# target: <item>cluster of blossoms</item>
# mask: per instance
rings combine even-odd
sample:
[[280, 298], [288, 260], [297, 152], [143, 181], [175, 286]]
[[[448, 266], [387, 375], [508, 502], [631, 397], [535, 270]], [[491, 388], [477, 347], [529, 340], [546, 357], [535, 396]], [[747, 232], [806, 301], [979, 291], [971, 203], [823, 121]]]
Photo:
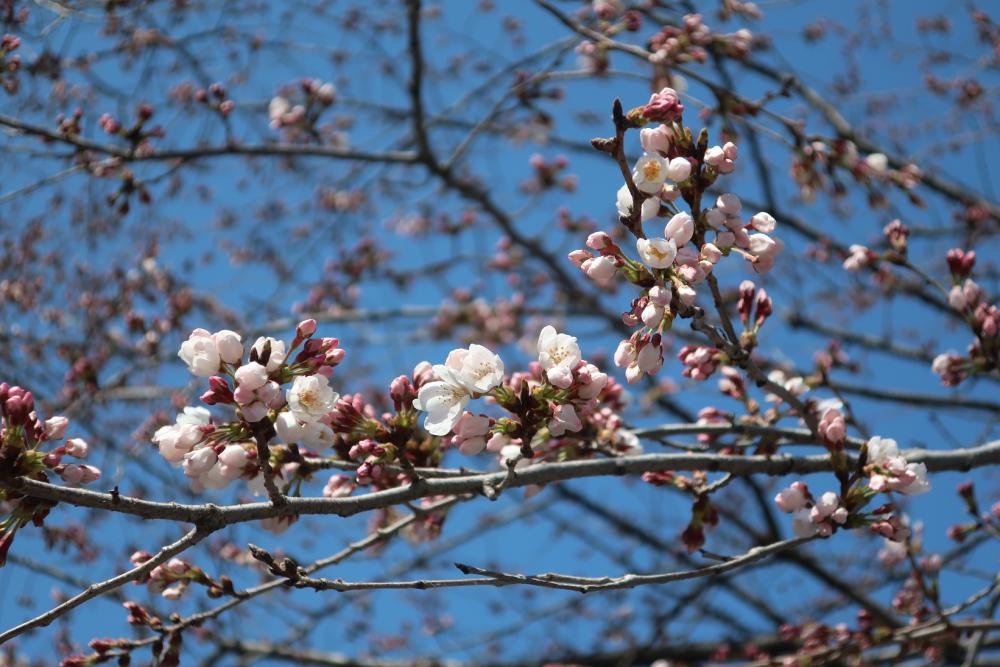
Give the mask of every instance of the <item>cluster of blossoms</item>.
[[[744, 400], [746, 396], [744, 383], [737, 369], [727, 365], [731, 362], [727, 354], [715, 347], [698, 345], [685, 345], [677, 355], [684, 368], [681, 374], [697, 381], [706, 381], [720, 368], [723, 375], [719, 382], [719, 389], [723, 394], [739, 400]], [[759, 289], [750, 281], [743, 281], [739, 287], [739, 298], [737, 302], [737, 310], [744, 329], [741, 335], [741, 344], [747, 349], [751, 349], [755, 344], [760, 329], [773, 312], [773, 304], [765, 289]], [[768, 374], [769, 380], [783, 386], [797, 396], [807, 389], [803, 378], [799, 377], [787, 378], [781, 370], [776, 369]], [[775, 402], [780, 400], [777, 396], [769, 395], [767, 400]]]
[[[916, 165], [909, 164], [897, 169], [891, 168], [886, 154], [876, 153], [862, 156], [853, 142], [837, 138], [829, 143], [817, 140], [797, 148], [793, 158], [791, 174], [799, 188], [800, 194], [806, 201], [813, 201], [817, 191], [825, 190], [835, 167], [844, 170], [858, 183], [867, 188], [871, 206], [882, 206], [885, 196], [878, 186], [884, 184], [892, 185], [902, 191], [916, 204], [921, 201], [913, 191], [921, 181], [922, 173]], [[842, 190], [843, 185], [835, 181], [835, 195]]]
[[[443, 303], [431, 321], [430, 330], [435, 339], [456, 338], [471, 342], [477, 340], [484, 344], [507, 344], [515, 342], [520, 328], [519, 322], [525, 308], [525, 301], [523, 293], [516, 293], [508, 299], [500, 298], [490, 301], [480, 297], [473, 298], [471, 294], [463, 290], [456, 290], [452, 295], [452, 300]], [[495, 257], [500, 258], [503, 252], [499, 250]], [[506, 255], [502, 259], [506, 263]]]
[[697, 62], [706, 62], [710, 49], [719, 49], [731, 57], [742, 58], [749, 54], [753, 39], [752, 33], [744, 28], [730, 34], [714, 33], [704, 22], [701, 14], [689, 14], [684, 16], [680, 26], [666, 25], [649, 40], [650, 60], [655, 65], [673, 65], [692, 61]]
[[[209, 586], [209, 596], [216, 597], [226, 589], [232, 592], [232, 584], [225, 577], [223, 583], [217, 584], [201, 569], [177, 557], [153, 568], [145, 578], [135, 581], [136, 584], [146, 584], [148, 589], [152, 593], [158, 593], [164, 598], [170, 600], [176, 600], [180, 598], [189, 586], [193, 583]], [[154, 555], [144, 551], [135, 551], [129, 559], [133, 566], [138, 566], [151, 559]]]
[[[100, 469], [92, 465], [63, 460], [86, 458], [89, 452], [89, 444], [80, 437], [64, 438], [70, 423], [66, 417], [55, 416], [43, 421], [37, 412], [32, 392], [18, 386], [0, 382], [0, 476], [0, 480], [21, 477], [47, 482], [50, 473], [58, 475], [67, 485], [78, 486], [95, 481], [101, 477]], [[0, 506], [6, 501], [10, 513], [0, 521], [0, 566], [2, 566], [18, 529], [30, 523], [41, 526], [53, 503], [21, 495], [0, 485]], [[46, 452], [42, 449], [59, 441], [63, 441]]]
[[222, 115], [225, 116], [232, 112], [235, 107], [235, 102], [228, 98], [226, 89], [221, 83], [217, 82], [210, 85], [207, 89], [201, 88], [196, 89], [192, 95], [192, 99], [198, 103], [217, 111]]
[[[172, 464], [182, 466], [194, 489], [219, 489], [240, 478], [250, 480], [252, 489], [259, 491], [263, 486], [255, 451], [256, 424], [268, 424], [286, 443], [300, 443], [317, 450], [328, 448], [334, 442], [329, 416], [338, 398], [329, 385], [331, 370], [343, 360], [344, 352], [334, 338], [312, 338], [317, 328], [314, 320], [305, 320], [298, 325], [295, 338], [288, 348], [284, 341], [268, 337], [259, 337], [250, 348], [247, 360], [243, 361], [244, 347], [240, 335], [227, 329], [213, 333], [196, 328], [182, 344], [178, 354], [193, 375], [208, 378], [209, 389], [200, 398], [206, 405], [227, 405], [235, 410], [239, 419], [226, 423], [214, 423], [210, 412], [204, 407], [186, 407], [173, 424], [160, 427], [152, 437], [162, 456]], [[288, 358], [301, 343], [303, 347], [293, 360]], [[291, 386], [283, 392], [282, 385], [291, 381]]]
[[[690, 212], [678, 210], [675, 203], [682, 196], [686, 202], [699, 201], [701, 195], [720, 175], [732, 172], [739, 152], [733, 143], [708, 148], [706, 132], [695, 143], [690, 130], [682, 126], [683, 105], [674, 89], [666, 88], [653, 95], [647, 105], [632, 110], [626, 118], [635, 127], [658, 121], [659, 127], [641, 129], [640, 138], [644, 152], [635, 165], [630, 181], [618, 191], [617, 206], [621, 221], [632, 230], [662, 215], [668, 217], [660, 237], [637, 232], [636, 249], [639, 261], [631, 260], [606, 232], [593, 232], [587, 239], [587, 248], [571, 252], [568, 258], [599, 286], [610, 287], [619, 271], [629, 282], [644, 290], [623, 316], [624, 323], [641, 328], [620, 344], [615, 355], [616, 365], [625, 369], [628, 382], [635, 382], [645, 374], [655, 374], [662, 365], [662, 334], [679, 314], [683, 315], [695, 303], [697, 289], [724, 256], [739, 254], [758, 272], [770, 271], [784, 244], [772, 236], [777, 224], [773, 216], [761, 211], [744, 220], [740, 199], [730, 192], [717, 197], [714, 207]], [[710, 353], [700, 351], [690, 358], [694, 367], [708, 362]], [[758, 312], [770, 314], [770, 302], [763, 293]], [[685, 358], [695, 351], [685, 350]]]
[[21, 67], [21, 56], [12, 52], [19, 48], [21, 40], [16, 35], [4, 34], [0, 39], [0, 84], [8, 94], [15, 95], [19, 88], [19, 80], [17, 75]]
[[861, 244], [853, 244], [849, 246], [848, 252], [843, 262], [843, 269], [852, 272], [857, 272], [866, 267], [875, 266], [881, 260], [886, 260], [890, 262], [905, 262], [908, 250], [908, 239], [910, 231], [900, 220], [896, 219], [885, 225], [883, 229], [883, 233], [890, 247], [880, 254]]
[[550, 161], [545, 160], [543, 156], [536, 153], [530, 157], [529, 163], [534, 171], [534, 178], [522, 183], [521, 188], [524, 192], [536, 193], [558, 187], [567, 192], [573, 193], [577, 189], [578, 180], [575, 175], [565, 175], [561, 174], [569, 167], [569, 161], [564, 155], [559, 155]]
[[[870, 439], [862, 452], [863, 468], [856, 477], [850, 491], [843, 497], [832, 491], [826, 492], [816, 499], [805, 484], [799, 480], [777, 494], [774, 501], [781, 511], [792, 514], [793, 531], [798, 537], [829, 536], [838, 527], [855, 528], [868, 525], [872, 531], [892, 541], [899, 542], [906, 540], [910, 533], [906, 519], [895, 513], [892, 503], [883, 505], [866, 514], [860, 513], [864, 506], [878, 493], [895, 491], [907, 495], [922, 494], [930, 489], [924, 463], [909, 463], [902, 457], [894, 440], [877, 436]], [[822, 438], [841, 445], [845, 437], [843, 418], [836, 410], [829, 410], [824, 413], [820, 429]]]
[[976, 259], [975, 251], [963, 251], [957, 248], [948, 251], [946, 258], [953, 284], [948, 296], [949, 305], [964, 316], [975, 337], [964, 357], [954, 352], [941, 353], [932, 362], [932, 371], [940, 376], [942, 384], [954, 387], [971, 375], [1000, 368], [1000, 309], [989, 302], [983, 289], [970, 278]]
[[334, 104], [336, 97], [336, 87], [331, 83], [307, 78], [299, 81], [297, 86], [290, 86], [271, 99], [268, 106], [268, 112], [271, 128], [282, 130], [286, 139], [290, 141], [301, 140], [315, 140], [319, 138], [317, 124], [322, 113]]
[[[425, 413], [424, 426], [431, 435], [448, 436], [447, 442], [465, 454], [474, 455], [486, 450], [497, 453], [502, 464], [528, 465], [528, 459], [536, 461], [557, 450], [566, 453], [567, 448], [602, 447], [614, 452], [636, 451], [639, 445], [633, 436], [622, 430], [622, 422], [615, 412], [621, 405], [621, 387], [595, 366], [584, 360], [575, 338], [547, 326], [541, 330], [537, 343], [538, 360], [530, 365], [529, 371], [505, 376], [502, 360], [488, 349], [478, 345], [452, 351], [444, 364], [432, 366], [429, 379], [421, 378], [413, 406]], [[470, 400], [483, 396], [511, 413], [512, 417], [495, 418], [465, 410]]]

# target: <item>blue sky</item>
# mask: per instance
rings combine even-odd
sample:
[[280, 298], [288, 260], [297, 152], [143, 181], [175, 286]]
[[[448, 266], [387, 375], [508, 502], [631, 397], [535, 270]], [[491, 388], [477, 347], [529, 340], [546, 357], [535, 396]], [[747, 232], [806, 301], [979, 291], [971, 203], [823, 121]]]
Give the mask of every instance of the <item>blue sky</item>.
[[[464, 205], [415, 172], [397, 174], [393, 190], [376, 187], [372, 170], [354, 174], [347, 163], [304, 159], [293, 172], [270, 162], [227, 158], [204, 163], [186, 179], [177, 197], [166, 196], [166, 182], [153, 187], [155, 206], [132, 210], [116, 239], [69, 251], [98, 264], [133, 257], [146, 234], [155, 229], [164, 246], [157, 261], [244, 314], [250, 326], [289, 313], [332, 255], [366, 232], [394, 253], [393, 268], [417, 271], [431, 260], [461, 257], [441, 278], [418, 279], [405, 294], [386, 282], [363, 282], [358, 305], [373, 310], [442, 303], [445, 285], [471, 286], [478, 295], [496, 299], [511, 292], [501, 275], [478, 276], [478, 268], [490, 257], [498, 234], [485, 224], [450, 241], [393, 237], [386, 221], [424, 208], [458, 217]], [[829, 9], [814, 3], [762, 3], [768, 15], [760, 27], [774, 42], [764, 61], [793, 68], [804, 81], [827, 93], [830, 81], [857, 65], [863, 91], [890, 92], [891, 113], [874, 116], [864, 93], [839, 98], [838, 107], [855, 126], [972, 188], [993, 197], [997, 181], [987, 159], [999, 146], [990, 133], [952, 153], [941, 147], [945, 139], [980, 131], [985, 120], [951, 119], [943, 101], [924, 93], [917, 58], [929, 46], [968, 53], [973, 36], [959, 3], [886, 3], [870, 20], [891, 27], [892, 37], [843, 48], [839, 38], [805, 43], [801, 27]], [[330, 114], [358, 113], [364, 103], [405, 106], [404, 42], [387, 36], [376, 44], [364, 32], [338, 31], [293, 11], [273, 10], [273, 15], [200, 14], [170, 29], [191, 39], [207, 81], [224, 80], [233, 70], [226, 43], [210, 31], [222, 26], [306, 45], [283, 49], [275, 44], [234, 60], [248, 80], [228, 83], [238, 108], [231, 121], [234, 134], [249, 143], [275, 139], [266, 122], [266, 102], [280, 87], [305, 76], [336, 81], [341, 99]], [[602, 155], [485, 136], [475, 143], [468, 164], [525, 232], [537, 233], [559, 257], [585, 240], [554, 229], [555, 212], [561, 205], [610, 229], [614, 222], [614, 194], [620, 184], [616, 166]], [[530, 572], [620, 573], [622, 552], [648, 572], [674, 568], [664, 555], [640, 549], [571, 505], [556, 502], [551, 488], [533, 500], [541, 509], [434, 559], [427, 576], [453, 576], [452, 560]], [[501, 590], [462, 589], [438, 593], [374, 594], [370, 613], [353, 606], [322, 621], [312, 636], [315, 647], [352, 653], [372, 649], [372, 635], [394, 635], [440, 609], [455, 619], [457, 631], [441, 639], [415, 633], [417, 643], [392, 656], [418, 650], [453, 655], [460, 640], [573, 600], [571, 594]], [[822, 267], [803, 261], [806, 242], [780, 227], [787, 267], [759, 280], [775, 298], [776, 315], [763, 331], [762, 350], [805, 368], [824, 338], [781, 328], [780, 318], [796, 310], [857, 331], [963, 348], [969, 336], [926, 308], [903, 298], [865, 312], [831, 312], [815, 290], [854, 281], [835, 265]], [[437, 76], [454, 54], [472, 47], [475, 62], [505, 63], [566, 35], [561, 25], [529, 3], [513, 3], [523, 21], [524, 51], [512, 48], [497, 19], [509, 8], [482, 15], [469, 2], [442, 2], [443, 17], [429, 20], [425, 40], [429, 61], [427, 106], [436, 111], [462, 100], [469, 78], [455, 83]], [[847, 243], [876, 243], [883, 225], [896, 216], [915, 226], [939, 227], [949, 222], [952, 207], [931, 195], [922, 211], [894, 197], [891, 210], [873, 212], [855, 195], [832, 207], [824, 198], [810, 205], [794, 200], [786, 148], [768, 144], [763, 157], [774, 175], [782, 207]], [[220, 139], [218, 119], [169, 111], [162, 103], [172, 85], [199, 76], [186, 68], [171, 73], [172, 58], [156, 51], [125, 72], [112, 60], [91, 67], [92, 76], [130, 92], [119, 102], [98, 93], [89, 127], [103, 110], [126, 116], [137, 99], [154, 103], [169, 137], [160, 145], [183, 146]], [[321, 325], [321, 334], [339, 336], [349, 356], [341, 377], [355, 373], [376, 388], [425, 359], [438, 362], [457, 341], [410, 341], [421, 321]], [[648, 608], [666, 605], [677, 592], [664, 588], [583, 600], [585, 611], [568, 608], [566, 622], [536, 624], [505, 645], [513, 656], [555, 643], [618, 645], [595, 635], [609, 614], [634, 614], [637, 640], [649, 639]], [[948, 447], [993, 439], [996, 416], [982, 413], [941, 416], [889, 404], [858, 401], [855, 412], [879, 434], [895, 437], [905, 446]], [[650, 84], [636, 76], [560, 81], [565, 101], [541, 104], [557, 118], [556, 136], [578, 143], [609, 132], [610, 100], [619, 96], [628, 108], [645, 102]], [[673, 543], [688, 519], [688, 501], [635, 480], [611, 479], [569, 485], [650, 527], [663, 539]], [[364, 520], [305, 519], [279, 538], [245, 525], [226, 530], [226, 539], [287, 551], [304, 561], [325, 555], [364, 534]], [[113, 545], [97, 564], [61, 564], [82, 576], [105, 575], [120, 567], [133, 543], [146, 547], [173, 539], [177, 530], [93, 516], [94, 540]], [[10, 565], [0, 572], [0, 625], [7, 626], [48, 605], [51, 581]], [[947, 395], [927, 366], [854, 351], [867, 370], [850, 382]], [[925, 522], [928, 549], [947, 549], [944, 531], [962, 512], [952, 488], [964, 475], [935, 476], [935, 493], [913, 500], [909, 513]], [[269, 625], [266, 614], [295, 619], [333, 598], [334, 594], [277, 595], [257, 611], [224, 619], [219, 637]], [[528, 158], [537, 151], [548, 159], [565, 152], [580, 183], [576, 191], [525, 195], [518, 187], [529, 175]], [[258, 263], [235, 264], [222, 252], [202, 256], [248, 234], [274, 240], [294, 273], [280, 280]], [[104, 599], [72, 615], [69, 627], [74, 641], [129, 633], [116, 602]], [[99, 48], [97, 25], [71, 23], [25, 43], [24, 49], [54, 48], [75, 55]], [[363, 115], [349, 131], [352, 145], [372, 151], [406, 147], [406, 122], [366, 122]], [[320, 185], [366, 188], [371, 204], [361, 217], [325, 212], [313, 205]], [[347, 579], [371, 579], [422, 549], [399, 542], [376, 559], [352, 558], [332, 573]], [[494, 504], [471, 503], [450, 515], [443, 538], [472, 529], [478, 516], [515, 511], [525, 500], [515, 491]], [[746, 573], [755, 588], [772, 588], [779, 599], [813, 589], [810, 581], [771, 564]], [[613, 350], [617, 340], [593, 319], [566, 317], [561, 326], [581, 338], [586, 357]], [[714, 395], [714, 382], [700, 388], [680, 377], [679, 363], [669, 357], [662, 374], [680, 382], [679, 402], [691, 409], [725, 402]], [[20, 198], [2, 216], [12, 229], [49, 206], [46, 189]], [[147, 448], [140, 455], [176, 485], [153, 483], [152, 497], [183, 497], [186, 481]], [[6, 178], [2, 193], [59, 170], [54, 160], [33, 159]], [[953, 16], [954, 31], [946, 37], [917, 34], [913, 15], [925, 10]], [[107, 478], [128, 490], [138, 465], [118, 452], [100, 458]], [[461, 117], [479, 119], [509, 84], [508, 77], [460, 105]], [[748, 159], [723, 186], [750, 200], [763, 199]], [[850, 557], [867, 537], [842, 535], [813, 549], [822, 558]], [[913, 243], [912, 254], [945, 280], [940, 241]], [[717, 623], [687, 617], [669, 632], [695, 639], [715, 637]], [[839, 4], [833, 20], [849, 32], [864, 25], [861, 2]], [[742, 94], [753, 99], [774, 86], [733, 66]], [[179, 360], [172, 360], [150, 377], [180, 388], [189, 380]], [[686, 93], [687, 123], [698, 128], [696, 109], [710, 96], [693, 83]], [[14, 551], [45, 559], [36, 533], [22, 532]], [[735, 261], [718, 272], [724, 286], [753, 276]], [[52, 186], [71, 194], [102, 187], [71, 176]], [[552, 539], [553, 524], [567, 522], [594, 537]], [[936, 70], [942, 78], [977, 72], [975, 62], [959, 61]], [[530, 354], [513, 345], [500, 351], [510, 369], [530, 359]], [[51, 644], [51, 628], [23, 644], [41, 657]], [[8, 98], [0, 102], [1, 112], [44, 123]], [[975, 583], [969, 578], [948, 576], [945, 587], [958, 597]], [[746, 547], [710, 534], [707, 548], [726, 553]], [[980, 269], [996, 269], [995, 246], [980, 246]], [[973, 567], [995, 570], [995, 549], [971, 559]], [[624, 290], [604, 301], [612, 311], [623, 311], [631, 297]], [[66, 235], [76, 235], [64, 208], [51, 222]], [[966, 395], [993, 398], [994, 384], [963, 388]], [[995, 470], [979, 474], [981, 491], [995, 493]], [[646, 72], [616, 53], [613, 71]], [[739, 610], [739, 603], [715, 588], [712, 602]], [[232, 212], [240, 222], [234, 230], [217, 225], [221, 212]], [[270, 221], [261, 214], [280, 200], [287, 214]], [[462, 136], [442, 129], [434, 135], [444, 148]], [[399, 68], [387, 75], [373, 53], [387, 55]], [[634, 411], [628, 417], [638, 425], [666, 420]], [[796, 116], [802, 106], [780, 99], [774, 108]], [[202, 552], [192, 559], [216, 574], [216, 561]], [[355, 54], [342, 65], [331, 61], [331, 49]], [[191, 598], [175, 606], [182, 614], [204, 603]], [[163, 164], [139, 168], [146, 178], [164, 172]], [[170, 21], [155, 12], [143, 19], [164, 28]], [[929, 126], [914, 138], [902, 134], [908, 126]], [[574, 70], [575, 55], [568, 53], [558, 67]], [[255, 578], [228, 567], [244, 586]], [[829, 128], [812, 116], [810, 128], [825, 133]], [[126, 592], [142, 601], [147, 594], [133, 585]], [[229, 489], [214, 496], [221, 503], [235, 498]], [[198, 197], [198, 186], [214, 193], [210, 202]], [[980, 282], [995, 295], [996, 277]], [[351, 626], [364, 618], [373, 623], [362, 631]], [[758, 632], [773, 629], [757, 621], [748, 621]], [[155, 605], [167, 613], [175, 608], [161, 599]], [[59, 510], [52, 520], [65, 521], [71, 514]], [[206, 646], [187, 638], [200, 655]], [[853, 610], [829, 617], [845, 621]], [[283, 637], [280, 625], [266, 635]]]

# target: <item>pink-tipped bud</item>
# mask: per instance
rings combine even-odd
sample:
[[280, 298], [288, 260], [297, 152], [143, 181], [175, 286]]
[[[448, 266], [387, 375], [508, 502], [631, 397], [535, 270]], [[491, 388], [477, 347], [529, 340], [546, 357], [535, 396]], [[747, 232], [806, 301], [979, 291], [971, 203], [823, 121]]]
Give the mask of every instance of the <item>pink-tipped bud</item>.
[[58, 440], [64, 437], [66, 431], [70, 421], [64, 416], [54, 416], [44, 422], [44, 432], [46, 440]]
[[309, 338], [317, 331], [317, 324], [316, 320], [312, 318], [301, 321], [296, 328], [296, 337], [301, 338]]
[[65, 453], [70, 456], [77, 458], [85, 458], [87, 455], [89, 450], [89, 446], [87, 442], [81, 438], [72, 438], [65, 441], [64, 446]]

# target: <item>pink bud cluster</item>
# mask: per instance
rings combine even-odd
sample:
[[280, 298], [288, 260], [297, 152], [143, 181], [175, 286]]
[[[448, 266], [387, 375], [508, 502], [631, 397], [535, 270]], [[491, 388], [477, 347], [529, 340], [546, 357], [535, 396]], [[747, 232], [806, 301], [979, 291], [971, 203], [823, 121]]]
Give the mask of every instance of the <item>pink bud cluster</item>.
[[530, 157], [529, 163], [535, 173], [534, 178], [521, 184], [521, 190], [530, 193], [536, 193], [558, 187], [567, 192], [575, 192], [579, 180], [573, 175], [560, 175], [569, 167], [569, 159], [560, 154], [550, 161], [546, 160], [542, 155], [536, 153]]
[[828, 447], [834, 450], [842, 450], [847, 434], [846, 422], [844, 417], [838, 409], [827, 409], [822, 415], [817, 425], [817, 432]]
[[869, 476], [868, 485], [875, 492], [895, 491], [908, 495], [922, 494], [931, 488], [926, 476], [926, 466], [922, 463], [910, 463], [900, 454], [896, 440], [875, 436], [869, 440], [866, 447], [867, 461], [865, 469]]
[[797, 537], [810, 537], [816, 535], [825, 537], [831, 535], [836, 527], [844, 525], [849, 517], [849, 510], [843, 506], [840, 498], [835, 492], [826, 492], [817, 499], [813, 497], [805, 483], [797, 481], [775, 496], [775, 503], [781, 511], [792, 514], [793, 531]]
[[861, 156], [856, 145], [851, 141], [837, 139], [829, 142], [816, 140], [801, 147], [792, 164], [791, 173], [799, 187], [801, 196], [807, 201], [813, 201], [817, 191], [825, 190], [831, 183], [834, 194], [842, 191], [843, 185], [839, 179], [829, 178], [835, 167], [845, 171], [857, 182], [868, 188], [870, 205], [879, 206], [885, 202], [879, 188], [872, 187], [875, 183], [892, 185], [902, 190], [911, 201], [919, 205], [923, 202], [912, 190], [922, 181], [922, 172], [916, 165], [908, 164], [896, 169], [891, 168], [887, 156], [880, 153]]
[[[651, 62], [658, 65], [671, 65], [694, 61], [701, 63], [707, 60], [709, 46], [725, 50], [730, 56], [738, 58], [744, 57], [749, 53], [753, 38], [752, 33], [744, 28], [730, 34], [714, 33], [704, 22], [701, 14], [689, 14], [684, 16], [680, 26], [666, 25], [650, 39], [650, 49], [653, 53], [649, 57]], [[758, 9], [754, 6], [745, 11], [751, 15]], [[741, 7], [743, 3], [731, 3]]]
[[712, 347], [687, 345], [682, 348], [678, 354], [678, 358], [684, 366], [683, 375], [698, 381], [704, 381], [710, 378], [717, 369], [722, 361], [722, 354], [720, 350]]
[[[182, 596], [192, 580], [205, 580], [204, 573], [198, 568], [193, 566], [181, 559], [175, 557], [165, 563], [158, 565], [152, 569], [145, 579], [136, 581], [136, 583], [146, 583], [150, 592], [159, 593], [167, 600], [177, 600]], [[131, 555], [129, 561], [137, 567], [154, 557], [150, 553], [143, 551], [136, 551]]]
[[750, 217], [749, 221], [744, 223], [741, 217], [742, 203], [736, 195], [726, 192], [718, 197], [714, 208], [707, 209], [704, 213], [704, 224], [716, 232], [714, 245], [723, 251], [732, 249], [742, 255], [758, 273], [765, 273], [773, 267], [776, 258], [784, 246], [782, 240], [771, 237], [776, 227], [776, 219], [767, 212], [759, 212]]
[[89, 444], [82, 438], [76, 437], [67, 439], [60, 445], [43, 454], [38, 448], [43, 444], [64, 439], [70, 421], [64, 416], [55, 416], [43, 421], [36, 411], [33, 393], [19, 386], [0, 382], [0, 415], [2, 422], [0, 429], [0, 460], [8, 460], [16, 466], [21, 461], [17, 474], [33, 475], [47, 469], [58, 475], [69, 485], [78, 486], [95, 481], [101, 477], [101, 470], [93, 465], [63, 461], [64, 456], [83, 460], [89, 454]]
[[569, 259], [600, 287], [611, 287], [617, 270], [624, 262], [624, 256], [620, 248], [613, 242], [608, 234], [604, 232], [594, 232], [588, 238], [586, 245], [590, 248], [598, 251], [599, 255], [595, 256], [586, 250], [577, 250], [569, 253]]
[[4, 34], [0, 39], [0, 84], [8, 94], [13, 95], [17, 93], [19, 89], [18, 73], [21, 68], [21, 55], [12, 53], [19, 48], [21, 41], [19, 37], [9, 34]]
[[636, 332], [628, 339], [620, 342], [614, 355], [614, 362], [617, 367], [625, 369], [626, 380], [630, 383], [634, 383], [640, 380], [644, 374], [653, 375], [657, 373], [662, 366], [663, 360], [662, 335], [658, 333], [652, 334]]
[[955, 387], [972, 374], [990, 372], [1000, 367], [1000, 309], [989, 301], [983, 289], [970, 278], [976, 259], [976, 252], [970, 251], [966, 252], [956, 248], [948, 251], [946, 259], [952, 278], [952, 287], [948, 295], [948, 304], [964, 316], [975, 338], [968, 347], [967, 355], [963, 357], [954, 352], [942, 353], [933, 360], [931, 368], [934, 373], [940, 376], [942, 384]]
[[735, 169], [735, 161], [738, 155], [738, 147], [732, 142], [727, 142], [722, 146], [715, 146], [708, 148], [705, 152], [704, 163], [709, 166], [714, 167], [719, 174], [731, 174]]
[[200, 104], [204, 105], [209, 108], [218, 111], [221, 115], [226, 116], [234, 110], [236, 104], [233, 100], [228, 98], [226, 90], [223, 84], [216, 82], [210, 85], [207, 90], [202, 88], [195, 90], [193, 94], [193, 99]]
[[751, 281], [747, 280], [740, 283], [738, 290], [739, 296], [737, 303], [737, 309], [741, 322], [751, 335], [756, 335], [763, 324], [773, 312], [773, 305], [772, 301], [763, 288], [757, 290], [755, 285]]
[[380, 480], [385, 473], [384, 464], [387, 458], [387, 449], [372, 439], [365, 439], [350, 447], [349, 457], [354, 460], [362, 460], [356, 471], [355, 482], [359, 485], [367, 485]]
[[651, 96], [648, 102], [642, 109], [642, 116], [649, 122], [671, 123], [680, 120], [684, 110], [684, 106], [676, 90], [666, 87]]
[[314, 140], [316, 136], [316, 125], [322, 113], [336, 101], [336, 87], [330, 82], [325, 83], [317, 79], [303, 79], [296, 85], [286, 86], [282, 93], [272, 98], [268, 106], [268, 112], [271, 128], [283, 130], [287, 140]]

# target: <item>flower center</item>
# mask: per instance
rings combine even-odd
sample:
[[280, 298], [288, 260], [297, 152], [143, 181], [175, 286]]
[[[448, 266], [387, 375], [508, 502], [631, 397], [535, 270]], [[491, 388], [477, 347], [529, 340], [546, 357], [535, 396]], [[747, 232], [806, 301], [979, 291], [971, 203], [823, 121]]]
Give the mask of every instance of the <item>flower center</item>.
[[475, 379], [478, 380], [490, 374], [493, 370], [493, 366], [486, 362], [482, 362], [473, 370], [472, 374]]
[[568, 350], [562, 346], [554, 346], [549, 349], [549, 356], [557, 366], [570, 356]]
[[660, 164], [654, 160], [649, 160], [643, 167], [643, 172], [646, 179], [651, 181], [658, 179], [661, 171]]
[[307, 390], [300, 393], [299, 400], [302, 405], [308, 409], [313, 409], [319, 406], [319, 398], [317, 394], [314, 390]]

